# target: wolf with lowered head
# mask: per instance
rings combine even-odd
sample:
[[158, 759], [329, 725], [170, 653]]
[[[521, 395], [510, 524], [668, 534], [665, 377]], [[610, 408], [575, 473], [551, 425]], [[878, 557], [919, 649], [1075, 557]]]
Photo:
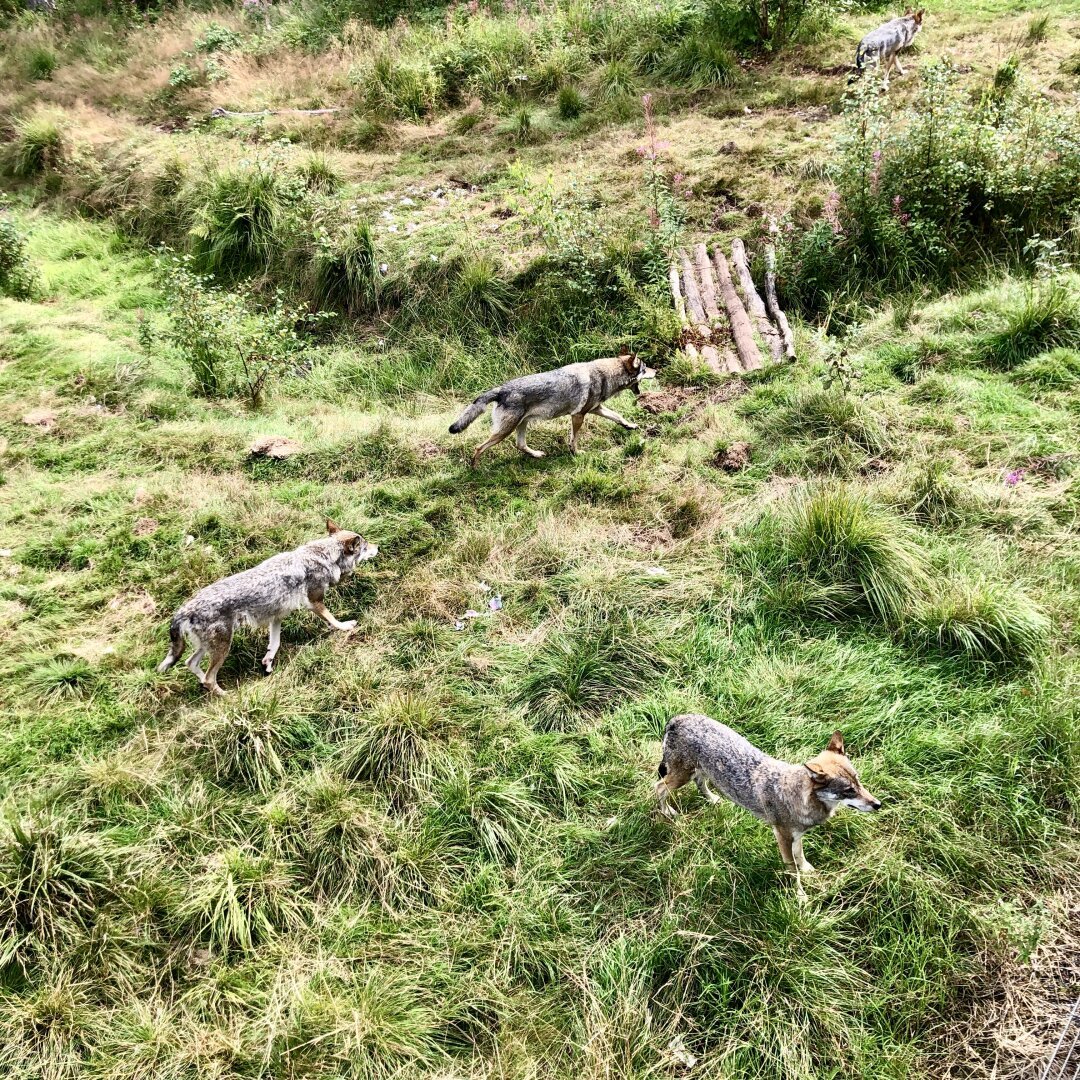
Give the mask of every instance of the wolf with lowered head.
[[802, 764], [792, 764], [770, 757], [732, 729], [703, 714], [679, 714], [670, 720], [664, 732], [656, 793], [660, 812], [671, 819], [676, 815], [669, 803], [670, 794], [692, 779], [703, 796], [711, 802], [721, 801], [712, 786], [729, 799], [772, 827], [785, 867], [797, 875], [814, 872], [803, 853], [803, 836], [808, 830], [827, 821], [841, 805], [863, 812], [877, 811], [881, 805], [862, 785], [850, 760], [846, 756], [842, 733], [835, 731], [824, 751]]
[[924, 13], [923, 9], [915, 10], [907, 8], [904, 15], [893, 19], [867, 34], [861, 41], [856, 51], [856, 70], [861, 74], [866, 63], [873, 62], [882, 70], [886, 88], [893, 67], [902, 77], [905, 73], [899, 59], [899, 51], [910, 46], [921, 29]]
[[[261, 663], [269, 675], [280, 644], [281, 620], [291, 612], [307, 608], [336, 630], [349, 631], [355, 627], [355, 620], [340, 622], [324, 607], [325, 592], [351, 572], [357, 563], [374, 558], [379, 547], [367, 543], [361, 535], [340, 528], [327, 518], [328, 536], [306, 543], [295, 550], [272, 556], [254, 567], [222, 579], [204, 588], [177, 610], [170, 625], [170, 650], [157, 670], [164, 674], [183, 656], [187, 638], [194, 650], [186, 665], [209, 692], [223, 694], [216, 677], [227, 656], [235, 629], [242, 626], [269, 627], [269, 648]], [[202, 675], [201, 664], [208, 651], [210, 657], [207, 672]]]
[[645, 365], [636, 354], [625, 352], [618, 356], [571, 364], [549, 371], [516, 378], [485, 392], [475, 399], [449, 428], [450, 433], [459, 433], [480, 416], [488, 404], [494, 403], [492, 414], [492, 435], [473, 451], [471, 465], [476, 468], [480, 455], [515, 432], [517, 449], [534, 458], [543, 458], [545, 453], [526, 446], [526, 435], [529, 422], [571, 416], [569, 445], [572, 452], [576, 452], [578, 434], [586, 416], [592, 413], [632, 430], [638, 426], [603, 404], [615, 394], [628, 389], [638, 394], [640, 381], [656, 378], [656, 372]]

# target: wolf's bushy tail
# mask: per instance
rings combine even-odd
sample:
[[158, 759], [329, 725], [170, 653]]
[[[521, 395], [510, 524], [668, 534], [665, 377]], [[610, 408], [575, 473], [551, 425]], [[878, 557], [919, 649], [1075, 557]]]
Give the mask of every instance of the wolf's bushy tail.
[[166, 656], [156, 670], [160, 673], [167, 672], [181, 657], [185, 648], [184, 636], [182, 626], [182, 621], [179, 615], [175, 615], [171, 621], [169, 630], [170, 640], [170, 649]]
[[479, 417], [489, 403], [496, 400], [501, 388], [494, 388], [478, 396], [450, 426], [448, 431], [455, 434], [461, 432]]

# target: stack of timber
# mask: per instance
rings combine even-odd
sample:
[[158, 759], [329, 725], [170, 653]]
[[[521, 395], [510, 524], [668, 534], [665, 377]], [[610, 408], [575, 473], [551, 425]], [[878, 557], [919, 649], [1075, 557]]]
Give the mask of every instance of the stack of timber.
[[737, 374], [763, 368], [765, 361], [761, 346], [773, 363], [796, 359], [790, 327], [777, 301], [775, 287], [775, 251], [770, 245], [766, 252], [765, 299], [761, 297], [751, 276], [745, 246], [740, 238], [732, 241], [730, 265], [723, 251], [715, 249], [710, 257], [705, 244], [699, 243], [693, 249], [693, 257], [681, 248], [669, 269], [669, 282], [676, 311], [683, 327], [682, 350], [691, 358], [702, 363], [716, 374]]

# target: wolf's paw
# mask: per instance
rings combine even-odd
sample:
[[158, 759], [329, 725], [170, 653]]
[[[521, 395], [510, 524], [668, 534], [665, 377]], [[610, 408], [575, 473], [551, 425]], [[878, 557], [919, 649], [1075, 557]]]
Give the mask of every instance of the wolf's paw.
[[264, 674], [268, 676], [273, 673], [273, 667], [274, 657], [267, 656], [262, 659], [261, 663], [264, 670]]
[[211, 684], [204, 683], [205, 688], [213, 695], [218, 697], [222, 697], [226, 696], [226, 691], [221, 688], [217, 683]]
[[817, 873], [816, 869], [810, 864], [804, 861], [799, 867], [799, 873], [803, 875], [807, 875], [811, 876]]
[[356, 620], [348, 620], [339, 624], [339, 630], [346, 632], [353, 630], [356, 625]]
[[630, 430], [636, 430], [639, 426], [633, 422], [628, 421], [624, 423], [624, 427]]

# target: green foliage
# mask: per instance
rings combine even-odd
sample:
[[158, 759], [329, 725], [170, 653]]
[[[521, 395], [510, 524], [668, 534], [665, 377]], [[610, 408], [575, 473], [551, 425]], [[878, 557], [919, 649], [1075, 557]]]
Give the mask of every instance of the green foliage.
[[984, 580], [971, 581], [959, 579], [950, 583], [945, 591], [917, 611], [912, 630], [915, 640], [925, 645], [973, 661], [991, 664], [1019, 664], [1033, 661], [1043, 654], [1049, 631], [1049, 620], [1018, 587], [992, 583]]
[[253, 409], [262, 406], [269, 388], [300, 362], [305, 348], [297, 329], [329, 317], [327, 312], [308, 313], [289, 303], [280, 289], [269, 304], [258, 302], [249, 288], [231, 291], [214, 283], [213, 276], [194, 272], [192, 256], [162, 255], [157, 266], [172, 303], [163, 337], [194, 374], [197, 393], [210, 397], [243, 392]]
[[489, 257], [480, 256], [468, 259], [461, 268], [453, 287], [453, 300], [462, 317], [480, 324], [496, 324], [506, 319], [513, 309], [514, 293], [501, 267]]
[[209, 53], [236, 50], [240, 45], [242, 40], [240, 35], [235, 31], [212, 21], [204, 30], [201, 36], [195, 40], [194, 47], [198, 52]]
[[28, 52], [26, 59], [26, 68], [28, 77], [35, 81], [50, 79], [58, 64], [58, 58], [53, 50], [44, 46], [35, 46]]
[[924, 595], [930, 580], [925, 556], [908, 525], [877, 507], [864, 496], [840, 485], [796, 491], [777, 509], [765, 514], [750, 533], [748, 554], [768, 577], [770, 604], [830, 619], [871, 615], [893, 626], [902, 624]]
[[1003, 327], [983, 335], [976, 344], [975, 357], [996, 370], [1012, 370], [1041, 353], [1056, 348], [1077, 348], [1080, 344], [1080, 306], [1069, 282], [1062, 278], [1038, 281], [1026, 291], [1022, 304], [1007, 311]]
[[335, 310], [353, 316], [377, 310], [383, 281], [373, 230], [368, 222], [361, 219], [352, 223], [334, 238], [324, 231], [318, 232], [316, 253], [313, 260], [314, 294], [317, 304], [322, 308]]
[[1036, 356], [1013, 369], [1013, 377], [1020, 383], [1042, 389], [1063, 390], [1072, 388], [1080, 384], [1080, 350], [1065, 348], [1058, 348]]
[[90, 932], [102, 908], [115, 896], [118, 880], [118, 858], [96, 836], [64, 826], [63, 822], [45, 819], [34, 821], [12, 821], [0, 826], [0, 967], [15, 961], [22, 966], [45, 959]]
[[260, 161], [225, 172], [213, 172], [194, 196], [195, 202], [191, 210], [194, 264], [199, 271], [216, 275], [239, 276], [265, 271], [287, 246], [286, 231], [290, 214], [300, 201], [302, 188], [298, 177], [285, 176], [272, 161]]
[[782, 252], [784, 287], [790, 297], [806, 310], [821, 311], [848, 303], [856, 296], [918, 289], [928, 281], [945, 282], [969, 262], [972, 248], [1005, 255], [1030, 236], [1059, 236], [1080, 206], [1080, 120], [1019, 80], [1003, 82], [976, 101], [960, 86], [955, 70], [941, 62], [922, 68], [920, 93], [909, 109], [897, 108], [872, 79], [863, 80], [847, 101], [845, 133], [840, 143], [835, 191], [827, 199], [823, 219], [806, 230], [790, 233]]
[[430, 61], [426, 59], [404, 60], [390, 53], [384, 53], [354, 74], [354, 81], [368, 106], [377, 112], [401, 118], [419, 120], [438, 105], [444, 91], [442, 80]]
[[67, 150], [66, 137], [57, 119], [42, 111], [14, 121], [15, 137], [10, 146], [9, 168], [13, 175], [20, 178], [31, 178], [58, 168]]
[[572, 120], [581, 116], [586, 109], [587, 104], [583, 95], [577, 87], [570, 85], [564, 85], [559, 88], [557, 99], [557, 108], [559, 117], [564, 120]]
[[6, 210], [4, 198], [0, 196], [0, 295], [22, 300], [32, 298], [39, 290], [38, 276], [29, 258], [26, 239]]

